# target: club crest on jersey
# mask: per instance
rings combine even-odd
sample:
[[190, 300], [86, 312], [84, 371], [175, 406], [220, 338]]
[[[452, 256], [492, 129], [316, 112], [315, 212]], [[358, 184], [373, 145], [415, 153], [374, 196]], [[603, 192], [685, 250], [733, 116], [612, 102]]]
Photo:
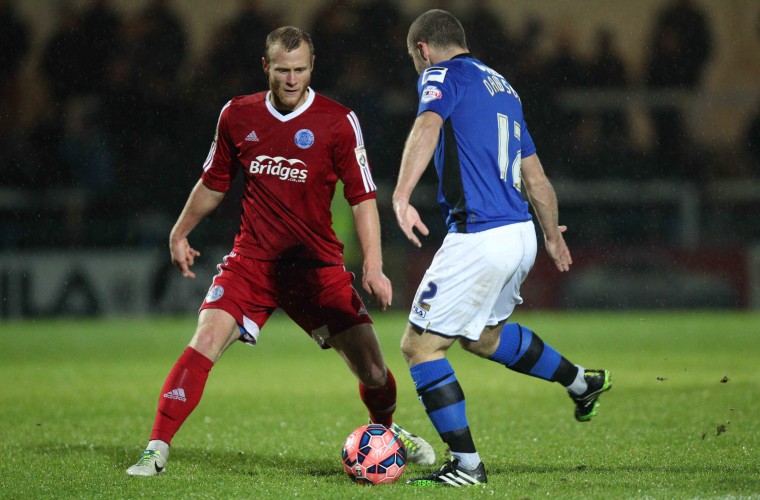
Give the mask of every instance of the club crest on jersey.
[[433, 85], [429, 85], [422, 90], [421, 101], [423, 103], [427, 103], [432, 101], [438, 99], [442, 98], [442, 93], [440, 89]]
[[422, 78], [422, 84], [429, 82], [438, 82], [443, 83], [448, 69], [441, 67], [428, 67], [424, 72]]
[[294, 139], [295, 143], [298, 147], [302, 149], [306, 149], [312, 146], [314, 142], [314, 136], [313, 132], [308, 129], [302, 129], [295, 133]]
[[205, 298], [206, 302], [213, 302], [217, 300], [222, 297], [224, 293], [224, 288], [220, 285], [215, 285], [210, 288]]

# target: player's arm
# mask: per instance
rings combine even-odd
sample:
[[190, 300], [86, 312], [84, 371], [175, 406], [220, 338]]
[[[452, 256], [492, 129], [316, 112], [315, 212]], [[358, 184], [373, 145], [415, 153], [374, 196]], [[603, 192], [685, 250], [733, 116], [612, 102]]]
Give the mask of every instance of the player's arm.
[[544, 171], [536, 153], [521, 160], [521, 175], [530, 201], [543, 232], [547, 250], [559, 271], [568, 271], [572, 261], [570, 252], [564, 240], [562, 233], [568, 230], [566, 226], [558, 226], [558, 204], [556, 194]]
[[399, 226], [411, 243], [420, 248], [421, 244], [414, 231], [415, 227], [422, 235], [429, 235], [429, 230], [421, 220], [417, 210], [408, 202], [413, 191], [431, 160], [438, 142], [440, 130], [443, 124], [443, 120], [439, 114], [431, 111], [425, 111], [416, 118], [404, 148], [397, 184], [393, 194], [393, 207]]
[[374, 198], [365, 200], [353, 206], [352, 211], [356, 233], [364, 256], [362, 284], [364, 289], [373, 295], [378, 302], [381, 310], [386, 310], [392, 303], [392, 288], [390, 280], [384, 274], [382, 268], [382, 258], [380, 224], [376, 201]]
[[195, 278], [197, 276], [189, 269], [194, 263], [194, 259], [201, 254], [190, 246], [187, 237], [198, 224], [203, 219], [216, 208], [224, 197], [225, 193], [212, 190], [207, 188], [200, 179], [191, 192], [184, 207], [170, 234], [169, 245], [173, 265], [179, 269], [185, 277]]

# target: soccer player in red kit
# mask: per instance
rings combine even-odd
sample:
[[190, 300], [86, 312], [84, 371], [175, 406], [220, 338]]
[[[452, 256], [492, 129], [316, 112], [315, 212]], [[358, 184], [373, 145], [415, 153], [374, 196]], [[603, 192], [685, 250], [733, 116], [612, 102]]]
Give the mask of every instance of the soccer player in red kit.
[[314, 92], [309, 86], [315, 55], [309, 34], [297, 28], [281, 27], [268, 34], [262, 63], [269, 80], [270, 91], [234, 98], [222, 108], [213, 143], [201, 176], [169, 236], [172, 262], [187, 277], [195, 278], [190, 268], [199, 254], [186, 239], [199, 222], [219, 205], [238, 170], [246, 177], [241, 222], [231, 253], [224, 258], [201, 307], [196, 332], [164, 382], [149, 443], [138, 462], [127, 470], [128, 475], [151, 476], [164, 471], [172, 438], [200, 400], [210, 369], [230, 345], [239, 340], [256, 345], [262, 328], [276, 308], [281, 308], [323, 348], [332, 348], [340, 354], [359, 381], [359, 392], [373, 422], [391, 427], [406, 445], [409, 462], [429, 465], [435, 462], [435, 452], [427, 442], [392, 422], [396, 401], [396, 383], [386, 365], [368, 312], [352, 285], [353, 275], [344, 269], [343, 246], [332, 229], [330, 207], [338, 179], [344, 183], [344, 196], [352, 208], [355, 227], [364, 258], [362, 284], [384, 311], [392, 302], [392, 284], [383, 273], [376, 194], [358, 119], [351, 110]]

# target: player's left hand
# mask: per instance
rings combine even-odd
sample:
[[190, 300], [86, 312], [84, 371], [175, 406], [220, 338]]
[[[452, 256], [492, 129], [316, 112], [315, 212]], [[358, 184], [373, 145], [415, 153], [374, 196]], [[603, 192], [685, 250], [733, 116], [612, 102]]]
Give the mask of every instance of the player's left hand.
[[363, 288], [377, 300], [381, 311], [384, 311], [391, 306], [392, 300], [392, 284], [388, 277], [381, 271], [369, 271], [364, 273], [362, 280]]

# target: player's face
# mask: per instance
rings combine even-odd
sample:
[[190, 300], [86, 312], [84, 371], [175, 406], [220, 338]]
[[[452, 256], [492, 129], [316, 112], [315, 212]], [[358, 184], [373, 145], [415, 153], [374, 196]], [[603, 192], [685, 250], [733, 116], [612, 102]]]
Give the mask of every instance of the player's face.
[[263, 65], [264, 71], [268, 76], [272, 102], [275, 108], [281, 111], [293, 111], [305, 102], [313, 66], [313, 56], [311, 56], [308, 44], [302, 42], [298, 48], [289, 52], [277, 44], [271, 49], [269, 63], [264, 58]]

